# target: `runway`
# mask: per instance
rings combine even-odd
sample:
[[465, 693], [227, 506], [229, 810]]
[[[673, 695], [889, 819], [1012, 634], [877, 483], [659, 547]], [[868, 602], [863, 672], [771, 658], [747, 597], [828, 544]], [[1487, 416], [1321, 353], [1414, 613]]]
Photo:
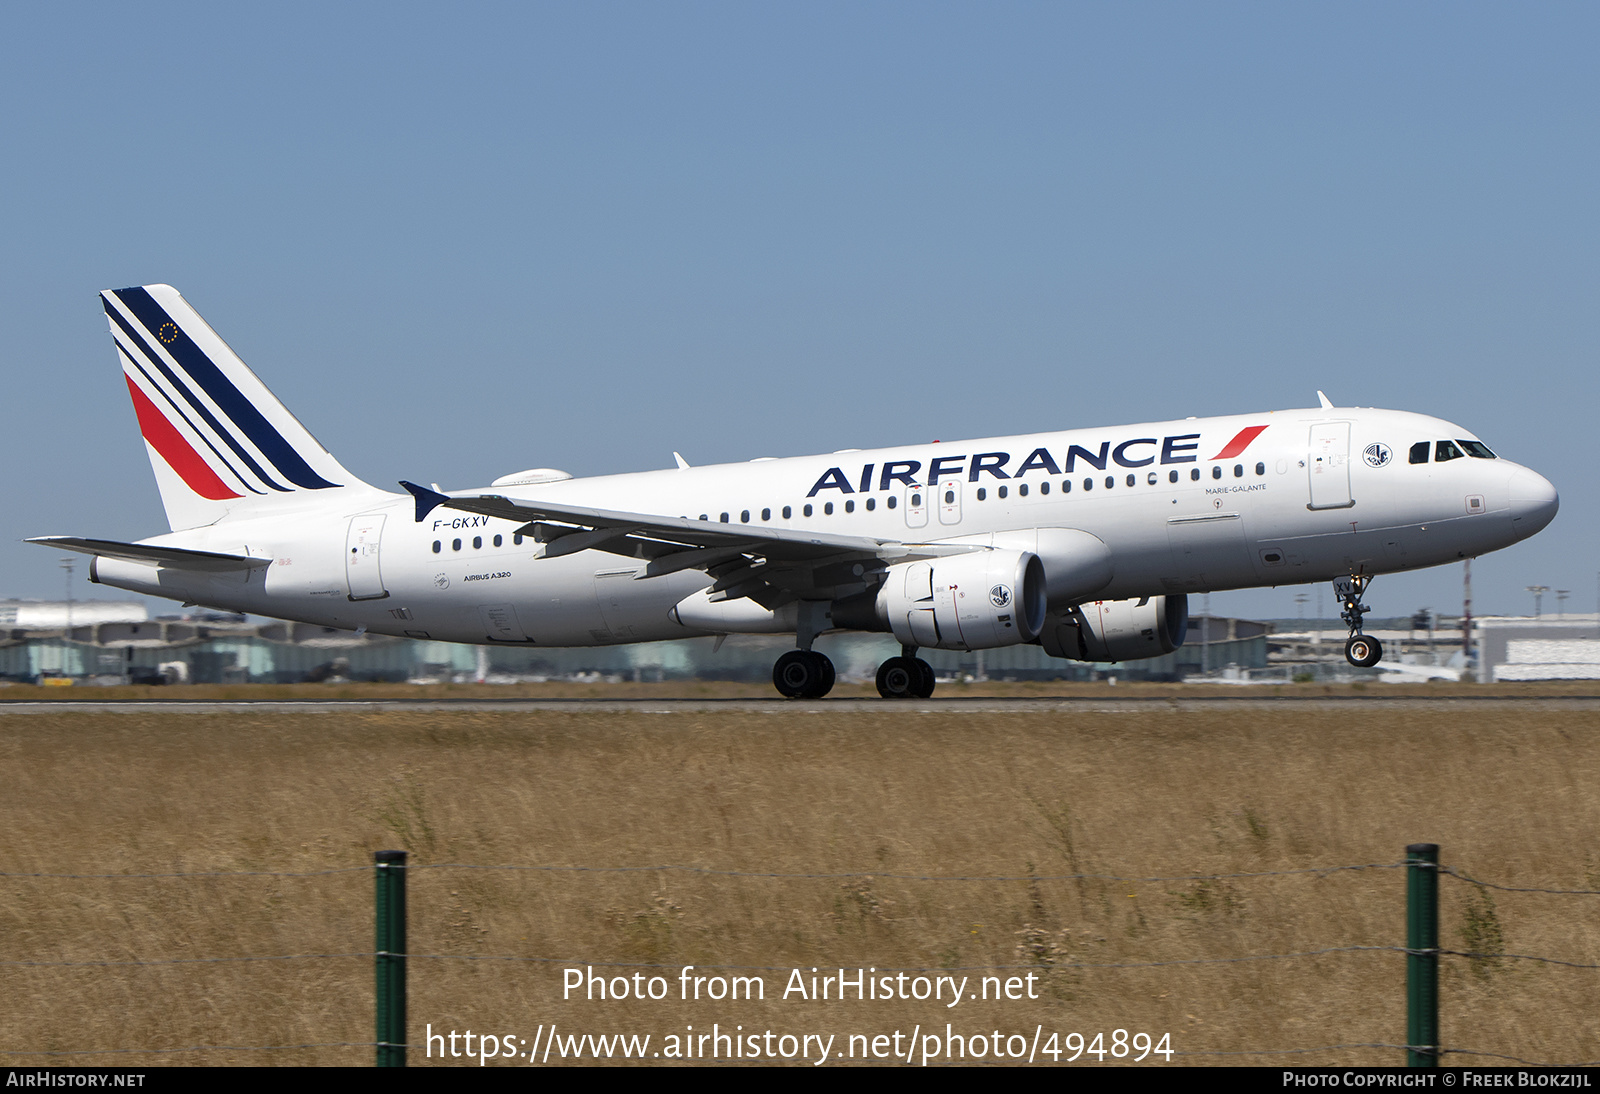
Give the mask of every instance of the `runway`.
[[953, 697], [892, 701], [875, 698], [799, 700], [744, 698], [651, 698], [647, 699], [575, 698], [440, 699], [435, 697], [370, 699], [160, 700], [110, 701], [0, 701], [0, 716], [57, 713], [249, 713], [491, 712], [546, 712], [662, 714], [705, 713], [831, 714], [1074, 713], [1138, 713], [1158, 709], [1177, 711], [1262, 710], [1302, 711], [1403, 709], [1472, 711], [1600, 710], [1600, 694], [1511, 696], [1346, 694], [1334, 696], [1243, 695], [1091, 697]]

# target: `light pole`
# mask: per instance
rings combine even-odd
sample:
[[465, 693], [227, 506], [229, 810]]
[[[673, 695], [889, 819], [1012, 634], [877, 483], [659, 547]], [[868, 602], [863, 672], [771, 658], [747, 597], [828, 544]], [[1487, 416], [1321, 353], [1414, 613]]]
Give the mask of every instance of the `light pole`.
[[1570, 590], [1562, 590], [1558, 589], [1556, 592], [1558, 603], [1558, 618], [1564, 619], [1564, 603], [1570, 594]]
[[1524, 588], [1534, 595], [1535, 606], [1534, 619], [1542, 618], [1542, 595], [1550, 591], [1550, 587], [1541, 585], [1531, 585]]
[[66, 628], [67, 632], [67, 639], [70, 640], [70, 633], [72, 626], [72, 581], [75, 565], [75, 559], [71, 557], [61, 558], [59, 564], [65, 572]]

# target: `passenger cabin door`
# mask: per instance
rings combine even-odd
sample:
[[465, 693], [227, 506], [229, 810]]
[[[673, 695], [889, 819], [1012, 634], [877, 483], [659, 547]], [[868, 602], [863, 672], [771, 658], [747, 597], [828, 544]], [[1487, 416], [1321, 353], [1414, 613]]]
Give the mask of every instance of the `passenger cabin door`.
[[1312, 510], [1346, 508], [1354, 505], [1351, 495], [1349, 465], [1350, 422], [1329, 422], [1311, 425], [1308, 457], [1309, 495], [1308, 508]]
[[348, 528], [345, 561], [349, 601], [357, 601], [386, 598], [389, 594], [384, 587], [380, 566], [380, 548], [385, 516], [381, 514], [366, 514], [352, 518]]

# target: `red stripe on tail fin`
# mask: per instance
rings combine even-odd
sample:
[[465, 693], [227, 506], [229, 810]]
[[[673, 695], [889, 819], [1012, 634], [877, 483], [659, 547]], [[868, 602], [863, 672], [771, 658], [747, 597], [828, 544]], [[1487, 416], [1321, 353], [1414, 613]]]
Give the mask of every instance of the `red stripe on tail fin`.
[[1216, 456], [1212, 457], [1213, 460], [1222, 460], [1235, 457], [1242, 453], [1257, 436], [1266, 429], [1266, 425], [1248, 427], [1240, 431]]
[[143, 437], [196, 494], [209, 500], [224, 500], [243, 496], [229, 488], [133, 381], [125, 375]]

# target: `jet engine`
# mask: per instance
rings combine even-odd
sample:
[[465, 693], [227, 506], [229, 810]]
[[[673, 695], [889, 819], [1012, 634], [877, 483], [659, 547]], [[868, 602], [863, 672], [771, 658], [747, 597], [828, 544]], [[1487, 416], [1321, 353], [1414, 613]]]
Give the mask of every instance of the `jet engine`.
[[1160, 656], [1173, 652], [1183, 644], [1186, 635], [1188, 616], [1186, 595], [1175, 595], [1122, 600], [1088, 602], [1064, 612], [1050, 612], [1040, 632], [1040, 643], [1051, 656], [1093, 662], [1115, 662]]
[[1031, 642], [1037, 639], [1047, 611], [1045, 570], [1038, 556], [1030, 551], [986, 550], [927, 561], [903, 563], [890, 567], [876, 595], [875, 608], [879, 620], [905, 645], [956, 650], [988, 649]]

